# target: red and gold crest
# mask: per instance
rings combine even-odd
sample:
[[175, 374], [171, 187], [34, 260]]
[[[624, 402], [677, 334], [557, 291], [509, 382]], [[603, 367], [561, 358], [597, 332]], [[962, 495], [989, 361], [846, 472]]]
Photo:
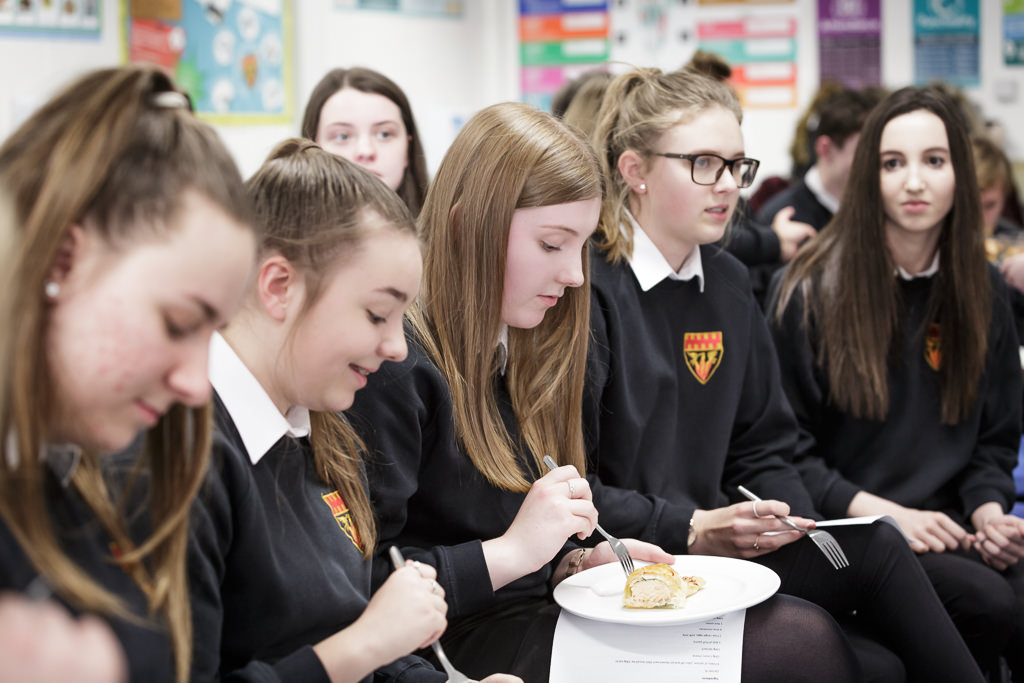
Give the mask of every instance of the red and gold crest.
[[337, 490], [322, 495], [322, 498], [331, 510], [332, 514], [340, 527], [349, 539], [362, 552], [362, 547], [356, 527], [352, 517], [351, 512]]
[[940, 330], [938, 325], [933, 323], [929, 325], [925, 338], [924, 351], [924, 356], [927, 363], [933, 370], [938, 371], [941, 365]]
[[684, 355], [687, 366], [695, 378], [702, 384], [706, 384], [720, 365], [724, 351], [723, 336], [721, 331], [709, 332], [686, 333], [684, 337]]

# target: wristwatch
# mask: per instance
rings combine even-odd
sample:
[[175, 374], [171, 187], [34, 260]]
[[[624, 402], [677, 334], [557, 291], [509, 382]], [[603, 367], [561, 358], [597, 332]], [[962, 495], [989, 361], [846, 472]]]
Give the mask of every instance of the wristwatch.
[[689, 525], [687, 544], [688, 549], [693, 546], [697, 539], [698, 535], [693, 516], [690, 518]]

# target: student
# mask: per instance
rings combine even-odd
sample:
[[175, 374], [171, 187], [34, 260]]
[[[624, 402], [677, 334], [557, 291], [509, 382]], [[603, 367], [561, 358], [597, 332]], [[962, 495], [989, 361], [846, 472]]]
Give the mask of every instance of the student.
[[[265, 680], [269, 675], [296, 681], [443, 681], [446, 676], [408, 653], [435, 640], [444, 629], [446, 605], [433, 569], [426, 565], [398, 569], [370, 600], [370, 562], [378, 538], [360, 463], [361, 444], [341, 413], [384, 361], [400, 361], [407, 354], [401, 318], [420, 287], [421, 255], [413, 221], [402, 201], [370, 173], [306, 140], [294, 139], [281, 143], [246, 185], [265, 231], [256, 277], [240, 312], [212, 342], [210, 375], [215, 391], [215, 464], [198, 503], [191, 587], [196, 618], [197, 650], [193, 679]], [[517, 680], [498, 676], [488, 680]]]
[[[669, 551], [751, 559], [775, 570], [782, 578], [781, 591], [822, 605], [851, 629], [864, 671], [873, 680], [980, 680], [979, 672], [919, 567], [893, 527], [884, 523], [831, 529], [855, 570], [834, 570], [814, 544], [776, 519], [795, 511], [800, 526], [814, 527], [808, 518], [818, 516], [796, 470], [786, 461], [796, 445], [797, 426], [779, 385], [779, 373], [769, 332], [740, 263], [715, 245], [730, 219], [742, 188], [752, 184], [759, 162], [746, 156], [738, 100], [730, 89], [699, 74], [642, 69], [619, 77], [607, 92], [594, 140], [610, 183], [592, 258], [591, 363], [587, 378], [585, 413], [592, 462], [604, 488], [593, 487], [603, 526], [655, 542]], [[727, 504], [741, 484], [766, 500]], [[635, 488], [643, 497], [620, 492]]]
[[814, 154], [814, 161], [803, 176], [788, 188], [772, 197], [757, 213], [758, 220], [767, 223], [784, 207], [794, 207], [792, 219], [809, 224], [820, 232], [831, 219], [838, 207], [850, 172], [854, 150], [866, 117], [878, 101], [872, 97], [873, 90], [860, 91], [844, 87], [823, 101], [817, 109], [817, 117], [811, 137]]
[[979, 191], [985, 236], [994, 237], [1020, 238], [1024, 229], [1004, 217], [1006, 204], [1014, 188], [1012, 168], [1008, 158], [999, 146], [990, 138], [983, 136], [974, 136], [971, 141]]
[[[868, 118], [859, 141], [844, 202], [829, 228], [777, 279], [771, 321], [785, 389], [801, 427], [796, 457], [816, 507], [827, 516], [889, 515], [900, 524], [944, 603], [983, 667], [990, 667], [1009, 635], [1006, 653], [1017, 676], [1024, 675], [1021, 665], [1021, 570], [1018, 561], [1024, 554], [1024, 520], [1006, 514], [1014, 502], [1013, 470], [1020, 440], [1021, 376], [1016, 335], [1005, 288], [997, 272], [987, 264], [979, 233], [981, 214], [969, 139], [958, 112], [949, 97], [933, 89], [905, 88], [888, 97]], [[990, 611], [998, 605], [1012, 605], [1012, 622], [996, 632], [989, 626]]]
[[[214, 132], [191, 115], [187, 99], [158, 68], [127, 67], [93, 72], [75, 81], [38, 110], [0, 148], [0, 184], [14, 204], [20, 244], [10, 268], [21, 293], [3, 324], [11, 348], [1, 361], [0, 427], [6, 436], [6, 457], [0, 461], [0, 589], [52, 594], [75, 614], [102, 615], [121, 643], [130, 680], [188, 681], [192, 642], [185, 559], [189, 510], [208, 463], [210, 387], [205, 373], [210, 336], [237, 308], [256, 252], [249, 207], [239, 172]], [[145, 431], [145, 443], [138, 463], [154, 473], [152, 496], [143, 506], [129, 505], [130, 496], [100, 473], [105, 454], [125, 448]], [[82, 656], [86, 661], [104, 649], [97, 637]], [[3, 659], [0, 670], [17, 664]]]
[[[374, 454], [370, 478], [383, 543], [401, 545], [405, 554], [435, 565], [449, 598], [451, 626], [442, 639], [452, 661], [472, 676], [492, 665], [509, 670], [529, 681], [547, 681], [553, 634], [559, 611], [550, 596], [551, 585], [578, 571], [615, 560], [607, 543], [576, 551], [566, 538], [591, 533], [597, 515], [583, 471], [584, 451], [580, 414], [588, 332], [587, 243], [597, 223], [603, 191], [599, 167], [589, 146], [555, 119], [526, 105], [507, 103], [486, 108], [467, 123], [444, 158], [420, 218], [426, 241], [424, 291], [411, 313], [410, 357], [399, 365], [382, 367], [382, 377], [359, 395], [350, 413]], [[785, 649], [811, 635], [823, 657], [836, 656], [825, 673], [842, 672], [851, 658], [827, 615], [774, 600], [748, 611], [746, 626], [769, 637], [744, 641], [753, 653], [764, 640]], [[674, 558], [654, 546], [626, 539], [635, 559], [672, 562]], [[546, 474], [540, 460], [547, 453], [563, 466]]]
[[422, 144], [408, 99], [399, 86], [384, 75], [367, 68], [355, 67], [347, 69], [339, 68], [327, 73], [313, 89], [303, 115], [301, 135], [317, 142], [325, 149], [362, 165], [379, 177], [401, 197], [414, 216], [420, 212], [429, 182]]

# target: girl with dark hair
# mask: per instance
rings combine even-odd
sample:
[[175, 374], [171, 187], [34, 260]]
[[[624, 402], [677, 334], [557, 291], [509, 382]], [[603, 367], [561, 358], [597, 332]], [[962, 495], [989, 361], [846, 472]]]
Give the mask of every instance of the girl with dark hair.
[[[827, 516], [889, 515], [899, 523], [954, 620], [983, 667], [990, 667], [1009, 635], [1007, 654], [1015, 671], [1022, 676], [1022, 575], [1019, 559], [1024, 556], [1024, 520], [1007, 514], [1015, 500], [1012, 474], [1020, 441], [1021, 373], [1017, 338], [1004, 282], [985, 257], [979, 198], [969, 136], [954, 102], [935, 89], [906, 88], [893, 93], [869, 116], [858, 144], [845, 199], [829, 228], [797, 258], [775, 286], [771, 320], [785, 389], [801, 426], [796, 459], [817, 508]], [[990, 609], [1012, 607], [1012, 626], [993, 633], [989, 625]]]
[[[0, 589], [52, 593], [75, 612], [98, 614], [107, 620], [123, 646], [130, 680], [187, 682], [193, 645], [186, 575], [189, 510], [207, 469], [210, 432], [206, 367], [210, 337], [238, 308], [256, 251], [250, 209], [240, 174], [214, 131], [191, 115], [187, 99], [158, 68], [136, 66], [92, 72], [78, 79], [35, 112], [0, 148], [0, 188], [13, 203], [18, 247], [10, 262], [11, 278], [22, 289], [1, 322], [8, 350], [0, 360], [0, 432], [6, 436], [5, 455], [0, 461]], [[109, 453], [127, 448], [141, 435], [141, 453], [131, 464], [153, 474], [150, 495], [137, 505], [138, 496], [103, 475]], [[18, 664], [5, 656], [0, 662], [0, 673]], [[41, 680], [37, 675], [21, 670], [18, 680]]]
[[302, 136], [315, 141], [325, 149], [362, 165], [379, 177], [401, 197], [414, 216], [420, 212], [429, 182], [422, 144], [408, 99], [400, 87], [381, 73], [362, 67], [334, 69], [324, 76], [312, 91], [303, 116], [301, 132]]

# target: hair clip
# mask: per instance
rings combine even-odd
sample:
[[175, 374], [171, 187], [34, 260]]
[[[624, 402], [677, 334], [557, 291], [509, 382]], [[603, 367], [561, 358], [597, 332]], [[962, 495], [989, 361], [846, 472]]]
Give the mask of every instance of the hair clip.
[[154, 93], [151, 97], [150, 101], [153, 106], [172, 109], [191, 109], [190, 103], [186, 95], [180, 92], [171, 90]]

